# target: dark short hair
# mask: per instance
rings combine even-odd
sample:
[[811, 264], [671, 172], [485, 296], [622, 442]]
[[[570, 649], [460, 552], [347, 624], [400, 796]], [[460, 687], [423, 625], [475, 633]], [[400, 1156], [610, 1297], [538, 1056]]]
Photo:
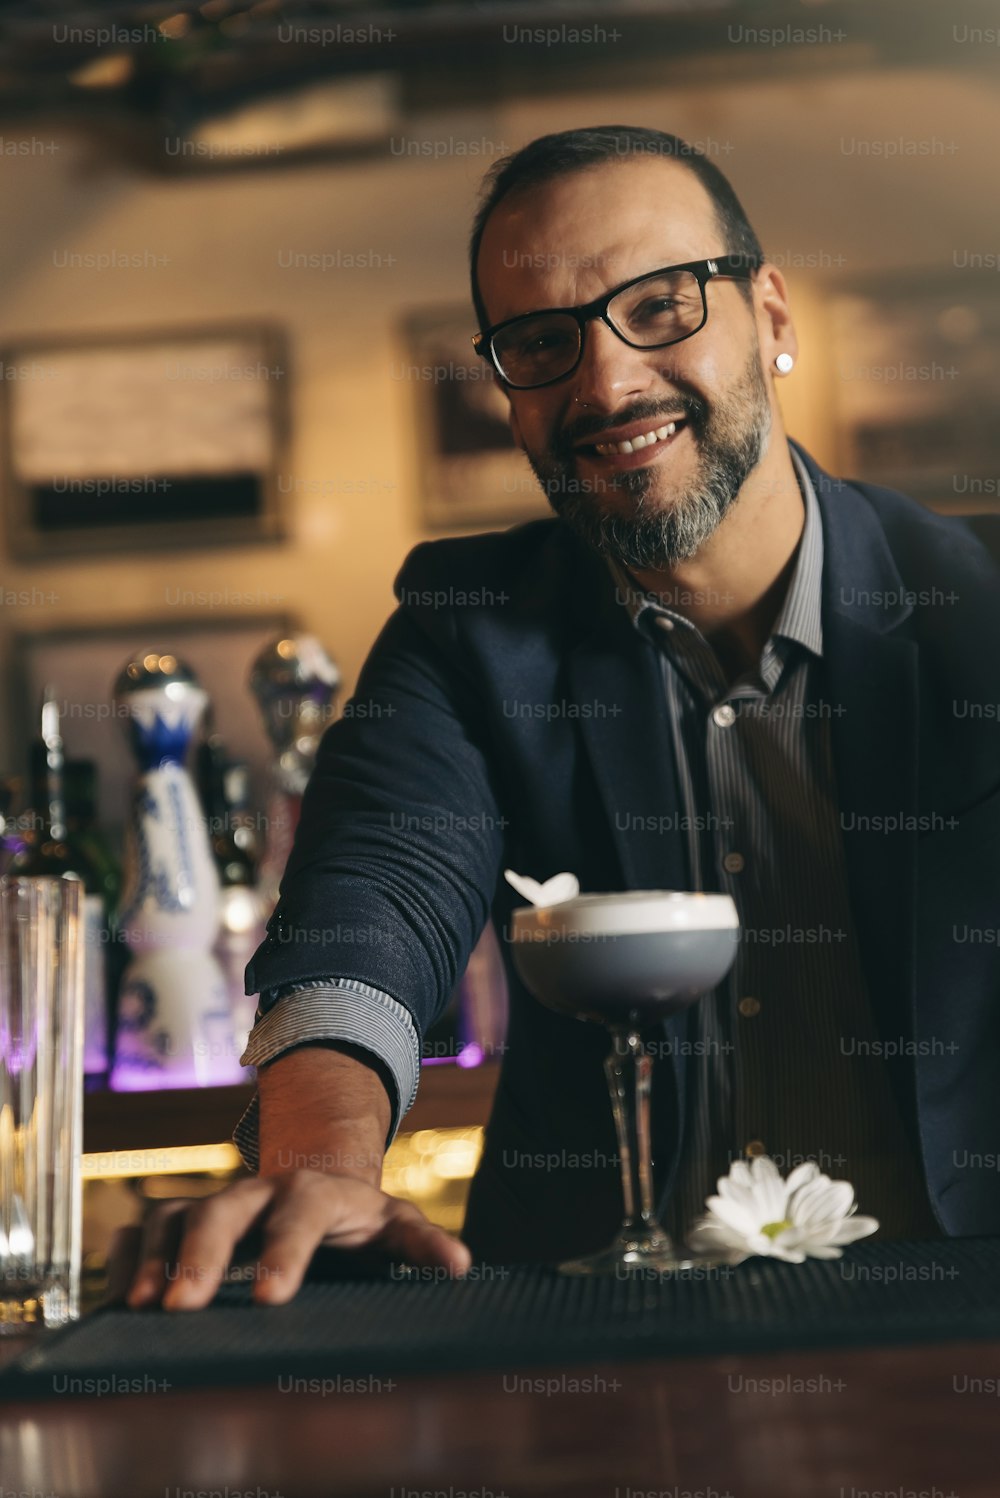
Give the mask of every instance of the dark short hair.
[[[476, 274], [477, 257], [487, 220], [502, 199], [517, 190], [525, 189], [591, 166], [642, 155], [658, 155], [677, 160], [695, 175], [713, 202], [716, 220], [727, 254], [744, 255], [755, 268], [765, 260], [763, 249], [727, 177], [700, 151], [677, 136], [649, 128], [621, 125], [609, 125], [558, 132], [537, 138], [517, 152], [502, 157], [492, 164], [483, 180], [470, 238], [470, 268], [472, 296], [481, 332], [489, 325]], [[751, 282], [740, 280], [736, 284], [749, 301], [752, 295]]]

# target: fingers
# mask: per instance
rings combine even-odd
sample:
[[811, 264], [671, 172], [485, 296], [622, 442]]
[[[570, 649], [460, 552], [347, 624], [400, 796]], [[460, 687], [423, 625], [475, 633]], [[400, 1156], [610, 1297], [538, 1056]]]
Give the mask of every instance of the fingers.
[[254, 1301], [263, 1304], [284, 1304], [296, 1294], [321, 1242], [345, 1250], [371, 1249], [378, 1255], [420, 1266], [440, 1266], [453, 1275], [466, 1273], [472, 1260], [468, 1248], [442, 1229], [432, 1225], [414, 1205], [387, 1196], [376, 1187], [357, 1179], [305, 1171], [284, 1177], [261, 1177], [240, 1181], [213, 1196], [194, 1202], [183, 1199], [162, 1203], [149, 1214], [142, 1228], [121, 1232], [114, 1248], [116, 1284], [131, 1282], [124, 1299], [132, 1309], [160, 1302], [165, 1310], [198, 1309], [210, 1303], [226, 1274], [237, 1246], [252, 1230], [261, 1247], [252, 1271]]
[[391, 1206], [384, 1229], [378, 1242], [390, 1258], [421, 1267], [443, 1266], [450, 1274], [462, 1275], [469, 1270], [472, 1256], [467, 1246], [441, 1228], [431, 1223], [412, 1204], [387, 1198]]
[[255, 1180], [238, 1182], [217, 1196], [193, 1202], [183, 1199], [161, 1203], [149, 1213], [144, 1223], [138, 1255], [138, 1267], [126, 1296], [126, 1304], [133, 1308], [161, 1301], [167, 1307], [204, 1305], [212, 1298], [229, 1262], [236, 1241], [265, 1206], [269, 1193], [265, 1183]]
[[161, 1203], [148, 1214], [139, 1231], [139, 1241], [134, 1249], [136, 1264], [131, 1284], [125, 1296], [126, 1304], [132, 1307], [150, 1303], [160, 1298], [167, 1283], [167, 1265], [173, 1258], [173, 1250], [179, 1228], [179, 1215], [189, 1203], [182, 1200]]
[[315, 1175], [312, 1179], [298, 1180], [292, 1188], [281, 1193], [263, 1225], [264, 1241], [258, 1259], [253, 1298], [260, 1303], [281, 1304], [291, 1299], [300, 1287], [309, 1264], [320, 1242], [338, 1227], [351, 1239], [351, 1246], [362, 1247], [368, 1243], [380, 1219], [379, 1201], [382, 1195], [377, 1189], [354, 1179]]
[[237, 1243], [246, 1234], [272, 1197], [274, 1185], [266, 1179], [256, 1178], [239, 1182], [212, 1197], [202, 1199], [193, 1205], [188, 1204], [182, 1220], [183, 1230], [177, 1250], [175, 1270], [162, 1301], [164, 1309], [200, 1309], [212, 1300], [228, 1269]]
[[101, 1304], [112, 1304], [122, 1301], [134, 1279], [139, 1265], [142, 1240], [142, 1227], [137, 1224], [121, 1227], [115, 1231], [108, 1253], [108, 1284]]
[[255, 1301], [271, 1304], [283, 1304], [297, 1293], [317, 1247], [323, 1242], [345, 1250], [373, 1249], [383, 1256], [405, 1259], [413, 1264], [442, 1266], [452, 1273], [464, 1273], [472, 1259], [467, 1248], [441, 1229], [431, 1225], [415, 1206], [390, 1197], [364, 1182], [341, 1178], [335, 1183], [328, 1177], [320, 1177], [286, 1196], [267, 1217], [254, 1294]]

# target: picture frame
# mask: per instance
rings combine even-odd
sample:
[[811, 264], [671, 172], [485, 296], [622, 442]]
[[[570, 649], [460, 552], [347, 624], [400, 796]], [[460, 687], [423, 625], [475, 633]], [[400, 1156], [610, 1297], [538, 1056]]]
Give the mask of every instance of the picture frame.
[[421, 525], [435, 532], [502, 527], [551, 515], [551, 508], [524, 454], [515, 446], [507, 420], [507, 402], [487, 361], [478, 356], [471, 345], [476, 323], [469, 309], [454, 305], [421, 309], [404, 319], [402, 340], [406, 355], [393, 370], [393, 378], [404, 380], [412, 387]]
[[957, 264], [950, 272], [883, 275], [841, 285], [829, 302], [835, 419], [837, 472], [898, 490], [944, 514], [996, 513], [1000, 506], [1000, 466], [997, 461], [995, 413], [1000, 403], [1000, 287], [979, 268]]
[[285, 534], [277, 478], [285, 459], [290, 433], [288, 342], [282, 329], [267, 322], [18, 339], [0, 351], [0, 472], [4, 486], [8, 554], [21, 561], [100, 555], [136, 550], [198, 548], [280, 541]]

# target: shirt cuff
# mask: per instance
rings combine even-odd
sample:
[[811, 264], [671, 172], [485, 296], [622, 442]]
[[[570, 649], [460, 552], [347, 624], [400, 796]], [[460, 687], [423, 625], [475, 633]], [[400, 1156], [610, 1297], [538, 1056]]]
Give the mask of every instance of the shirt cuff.
[[[304, 981], [268, 992], [259, 1002], [256, 1020], [239, 1063], [244, 1066], [261, 1067], [296, 1045], [327, 1040], [342, 1040], [367, 1050], [384, 1063], [392, 1079], [397, 1096], [391, 1097], [392, 1120], [387, 1143], [392, 1141], [402, 1119], [416, 1098], [420, 1072], [420, 1041], [410, 1010], [382, 991], [355, 979], [324, 978]], [[259, 1171], [259, 1090], [253, 1097], [231, 1136], [245, 1165], [254, 1172]]]

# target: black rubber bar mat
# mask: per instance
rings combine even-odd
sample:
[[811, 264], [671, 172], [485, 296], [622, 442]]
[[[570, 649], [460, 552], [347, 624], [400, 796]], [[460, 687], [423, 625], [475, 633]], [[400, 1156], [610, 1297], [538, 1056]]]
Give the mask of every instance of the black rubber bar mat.
[[360, 1277], [344, 1272], [343, 1261], [318, 1254], [309, 1278], [295, 1299], [283, 1307], [254, 1307], [247, 1282], [227, 1283], [205, 1310], [184, 1313], [104, 1307], [72, 1327], [44, 1335], [0, 1376], [0, 1397], [132, 1393], [195, 1385], [266, 1384], [294, 1377], [348, 1381], [383, 1375], [490, 1369], [592, 1360], [719, 1354], [816, 1346], [870, 1345], [972, 1338], [1000, 1338], [1000, 1237], [857, 1244], [836, 1261], [809, 1260], [801, 1266], [754, 1258], [730, 1270], [702, 1271], [675, 1277], [575, 1278], [544, 1268], [480, 1268], [477, 1277], [459, 1281], [434, 1278], [426, 1271]]

